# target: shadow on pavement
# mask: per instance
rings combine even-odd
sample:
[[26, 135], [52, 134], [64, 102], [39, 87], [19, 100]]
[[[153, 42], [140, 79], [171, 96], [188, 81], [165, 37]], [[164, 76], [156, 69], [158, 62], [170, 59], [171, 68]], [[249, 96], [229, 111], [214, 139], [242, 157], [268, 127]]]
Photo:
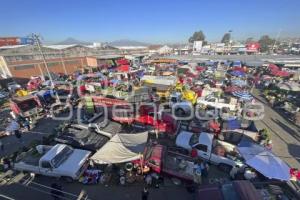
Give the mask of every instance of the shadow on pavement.
[[299, 131], [297, 127], [297, 129], [298, 131], [296, 131], [291, 128], [287, 125], [283, 123], [277, 119], [275, 119], [271, 118], [272, 121], [278, 125], [284, 130], [290, 134], [293, 138], [299, 142], [300, 142], [300, 136]]
[[288, 146], [288, 150], [290, 154], [291, 155], [297, 160], [300, 165], [300, 146], [298, 145], [293, 144], [289, 144]]

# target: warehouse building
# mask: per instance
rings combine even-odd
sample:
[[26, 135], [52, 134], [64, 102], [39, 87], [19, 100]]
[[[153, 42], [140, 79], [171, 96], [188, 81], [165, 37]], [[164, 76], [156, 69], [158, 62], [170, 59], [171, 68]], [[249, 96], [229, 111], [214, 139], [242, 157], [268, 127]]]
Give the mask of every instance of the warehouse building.
[[[0, 47], [0, 76], [3, 78], [7, 78], [11, 77], [23, 79], [27, 79], [33, 76], [40, 76], [46, 73], [46, 68], [44, 62], [40, 53], [37, 47], [33, 45], [15, 45], [13, 46], [4, 46]], [[80, 45], [50, 45], [48, 46], [42, 46], [42, 50], [45, 56], [47, 64], [49, 71], [56, 73], [72, 74], [76, 71], [86, 68], [90, 67], [88, 63], [88, 57], [93, 56], [120, 53], [115, 48], [111, 48], [105, 47], [104, 49], [100, 48], [91, 48], [86, 46]]]

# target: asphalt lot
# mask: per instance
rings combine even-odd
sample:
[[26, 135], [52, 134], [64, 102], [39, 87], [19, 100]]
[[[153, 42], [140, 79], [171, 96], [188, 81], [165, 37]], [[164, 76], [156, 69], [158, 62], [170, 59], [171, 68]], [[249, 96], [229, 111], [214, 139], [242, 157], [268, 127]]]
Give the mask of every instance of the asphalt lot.
[[256, 124], [258, 129], [267, 128], [270, 132], [273, 145], [272, 151], [278, 156], [292, 167], [300, 168], [300, 128], [295, 125], [286, 119], [281, 115], [271, 108], [270, 107], [263, 98], [259, 96], [259, 91], [255, 89], [253, 93], [260, 101], [264, 103], [265, 113], [263, 120], [257, 121]]
[[300, 62], [300, 56], [298, 55], [172, 55], [168, 56], [164, 56], [168, 58], [173, 58], [175, 59], [188, 61], [195, 62], [200, 62], [204, 60], [238, 60], [243, 62], [251, 66], [261, 66], [266, 60], [271, 61], [280, 61], [284, 60], [287, 61], [291, 60], [295, 61]]
[[[259, 129], [267, 127], [269, 129], [273, 143], [273, 147], [272, 151], [291, 166], [293, 167], [300, 168], [300, 129], [287, 120], [267, 105], [265, 105], [265, 116], [263, 120], [255, 122]], [[84, 185], [80, 183], [71, 183], [71, 184], [60, 182], [63, 186], [63, 191], [72, 193], [74, 196], [69, 196], [67, 199], [76, 199], [75, 196], [77, 196], [84, 190], [88, 195], [89, 199], [117, 199], [126, 199], [130, 200], [141, 199], [141, 192], [144, 184], [138, 184], [125, 186], [111, 185], [107, 186], [101, 185]], [[32, 183], [26, 185], [18, 183], [18, 179], [10, 184], [7, 184], [0, 186], [0, 199], [8, 199], [2, 196], [3, 195], [13, 199], [42, 199], [44, 200], [53, 199], [49, 193], [49, 189], [40, 187], [36, 188], [35, 183], [45, 186], [50, 186], [52, 182], [57, 182], [57, 180], [53, 178], [39, 176], [34, 178]], [[5, 150], [0, 153], [1, 157], [9, 154], [17, 150], [23, 146], [30, 144], [34, 140], [41, 140], [43, 136], [53, 133], [54, 128], [62, 122], [50, 119], [42, 119], [33, 130], [23, 135], [24, 142], [23, 144], [19, 143], [15, 136], [10, 136], [0, 139], [5, 145]], [[151, 188], [150, 191], [149, 199], [163, 200], [168, 199], [180, 200], [185, 199], [187, 200], [194, 199], [194, 195], [188, 192], [185, 187], [174, 185], [171, 181], [167, 181], [164, 186], [162, 186], [158, 189]], [[254, 94], [264, 103], [264, 99], [260, 97], [258, 91], [254, 89]]]

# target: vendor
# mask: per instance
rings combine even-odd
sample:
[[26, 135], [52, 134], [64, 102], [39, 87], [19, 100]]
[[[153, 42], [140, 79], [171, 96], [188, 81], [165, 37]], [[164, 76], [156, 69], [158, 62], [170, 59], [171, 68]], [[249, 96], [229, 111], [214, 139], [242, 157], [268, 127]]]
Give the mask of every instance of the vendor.
[[263, 128], [265, 129], [260, 130], [258, 133], [258, 142], [261, 144], [265, 144], [267, 140], [268, 141], [269, 141], [271, 140], [270, 135], [267, 129]]
[[247, 180], [252, 180], [256, 178], [257, 178], [257, 173], [252, 169], [246, 169], [244, 173], [244, 178]]

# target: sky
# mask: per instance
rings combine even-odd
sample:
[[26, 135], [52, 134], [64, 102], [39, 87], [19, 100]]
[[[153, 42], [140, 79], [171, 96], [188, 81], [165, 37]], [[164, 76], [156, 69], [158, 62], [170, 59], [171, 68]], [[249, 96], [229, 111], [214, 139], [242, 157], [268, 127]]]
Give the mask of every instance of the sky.
[[267, 34], [273, 37], [296, 37], [300, 36], [300, 0], [253, 0], [249, 1], [239, 0], [126, 0], [24, 0], [0, 0], [0, 37], [9, 36], [26, 36], [32, 33], [36, 33], [41, 34], [44, 40], [56, 42], [71, 37], [81, 40], [93, 42], [104, 42], [122, 39], [128, 39], [151, 43], [177, 43], [186, 42], [191, 35], [196, 31], [202, 30], [206, 36], [207, 41], [220, 41], [225, 32], [232, 29], [232, 38], [238, 40], [245, 39], [249, 37], [259, 38], [262, 34]]

